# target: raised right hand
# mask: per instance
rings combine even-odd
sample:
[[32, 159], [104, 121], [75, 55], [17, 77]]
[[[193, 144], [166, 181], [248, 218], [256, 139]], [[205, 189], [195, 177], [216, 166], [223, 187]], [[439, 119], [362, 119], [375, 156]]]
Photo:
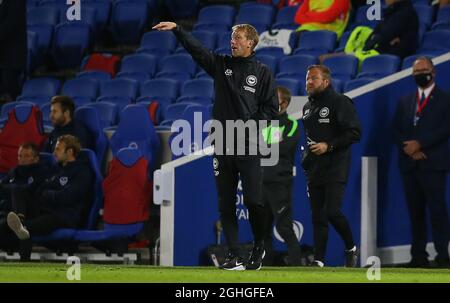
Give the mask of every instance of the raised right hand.
[[152, 29], [162, 31], [169, 31], [175, 28], [176, 28], [177, 24], [173, 22], [161, 22], [156, 25], [152, 27]]

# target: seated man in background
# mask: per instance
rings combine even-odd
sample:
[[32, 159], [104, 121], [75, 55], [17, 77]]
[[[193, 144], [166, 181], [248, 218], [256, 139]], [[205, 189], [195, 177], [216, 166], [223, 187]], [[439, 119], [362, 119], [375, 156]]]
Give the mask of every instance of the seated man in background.
[[304, 0], [302, 5], [299, 8], [295, 16], [295, 22], [301, 26], [296, 31], [302, 31], [306, 30], [310, 31], [317, 30], [326, 30], [336, 32], [338, 40], [341, 37], [347, 25], [349, 18], [351, 5], [349, 0]]
[[6, 216], [9, 211], [11, 211], [11, 194], [18, 189], [26, 189], [32, 194], [42, 183], [48, 175], [49, 171], [49, 167], [42, 163], [40, 163], [39, 152], [37, 145], [31, 142], [27, 142], [22, 144], [19, 148], [18, 153], [18, 166], [10, 171], [5, 177], [0, 180], [0, 229], [6, 224]]
[[67, 96], [54, 96], [51, 101], [51, 106], [50, 119], [54, 128], [50, 134], [43, 151], [53, 153], [57, 140], [60, 136], [68, 134], [74, 136], [79, 139], [82, 148], [94, 149], [94, 141], [91, 133], [83, 123], [74, 119], [75, 105], [72, 99]]
[[46, 235], [59, 228], [76, 228], [81, 226], [84, 222], [89, 205], [94, 177], [88, 162], [79, 157], [81, 148], [79, 140], [75, 137], [71, 135], [63, 135], [57, 139], [56, 146], [54, 152], [58, 165], [54, 172], [36, 191], [33, 195], [25, 191], [17, 191], [12, 197], [12, 207], [13, 211], [8, 214], [7, 219], [7, 224], [21, 242], [21, 259], [29, 259], [31, 251], [31, 236], [37, 236]]

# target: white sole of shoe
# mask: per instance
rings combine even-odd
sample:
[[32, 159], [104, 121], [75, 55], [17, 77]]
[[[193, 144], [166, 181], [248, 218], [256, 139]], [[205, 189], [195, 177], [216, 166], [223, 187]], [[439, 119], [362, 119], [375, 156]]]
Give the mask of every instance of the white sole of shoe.
[[20, 240], [26, 240], [30, 238], [29, 232], [24, 228], [21, 222], [19, 217], [14, 213], [10, 212], [7, 217], [7, 223], [9, 227], [16, 235]]
[[233, 271], [241, 271], [245, 270], [245, 269], [244, 265], [239, 265], [239, 266], [232, 268], [223, 268], [224, 270]]

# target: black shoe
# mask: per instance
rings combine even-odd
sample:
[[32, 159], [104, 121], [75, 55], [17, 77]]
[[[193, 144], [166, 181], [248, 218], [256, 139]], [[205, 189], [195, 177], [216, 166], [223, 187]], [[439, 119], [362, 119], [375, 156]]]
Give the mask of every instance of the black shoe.
[[264, 247], [260, 246], [254, 246], [251, 253], [250, 257], [247, 263], [246, 268], [248, 270], [259, 270], [262, 266], [262, 262], [265, 256], [265, 252]]
[[234, 254], [229, 252], [226, 257], [225, 261], [224, 262], [219, 268], [226, 270], [245, 270], [244, 261], [242, 257], [237, 256]]
[[359, 251], [356, 247], [354, 247], [354, 251], [350, 250], [346, 250], [345, 252], [346, 258], [345, 267], [350, 267], [352, 268], [357, 267]]
[[430, 268], [430, 261], [429, 263], [428, 259], [414, 259], [414, 258], [408, 263], [407, 263], [405, 267], [408, 268]]

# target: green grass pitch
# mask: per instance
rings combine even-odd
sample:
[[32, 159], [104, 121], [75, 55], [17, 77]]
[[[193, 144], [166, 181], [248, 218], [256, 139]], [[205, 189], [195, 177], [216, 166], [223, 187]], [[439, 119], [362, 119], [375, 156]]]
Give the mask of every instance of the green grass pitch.
[[337, 267], [333, 268], [283, 267], [264, 267], [259, 271], [226, 271], [217, 269], [213, 267], [160, 267], [140, 265], [135, 266], [113, 265], [81, 264], [81, 281], [71, 281], [67, 279], [66, 273], [70, 266], [59, 263], [23, 263], [7, 262], [0, 264], [0, 282], [65, 282], [69, 283], [86, 282], [126, 283], [130, 282], [159, 283], [342, 283], [417, 283], [450, 283], [450, 269], [416, 269], [394, 268], [381, 268], [381, 281], [371, 281], [366, 277], [367, 269], [358, 268], [350, 269]]

